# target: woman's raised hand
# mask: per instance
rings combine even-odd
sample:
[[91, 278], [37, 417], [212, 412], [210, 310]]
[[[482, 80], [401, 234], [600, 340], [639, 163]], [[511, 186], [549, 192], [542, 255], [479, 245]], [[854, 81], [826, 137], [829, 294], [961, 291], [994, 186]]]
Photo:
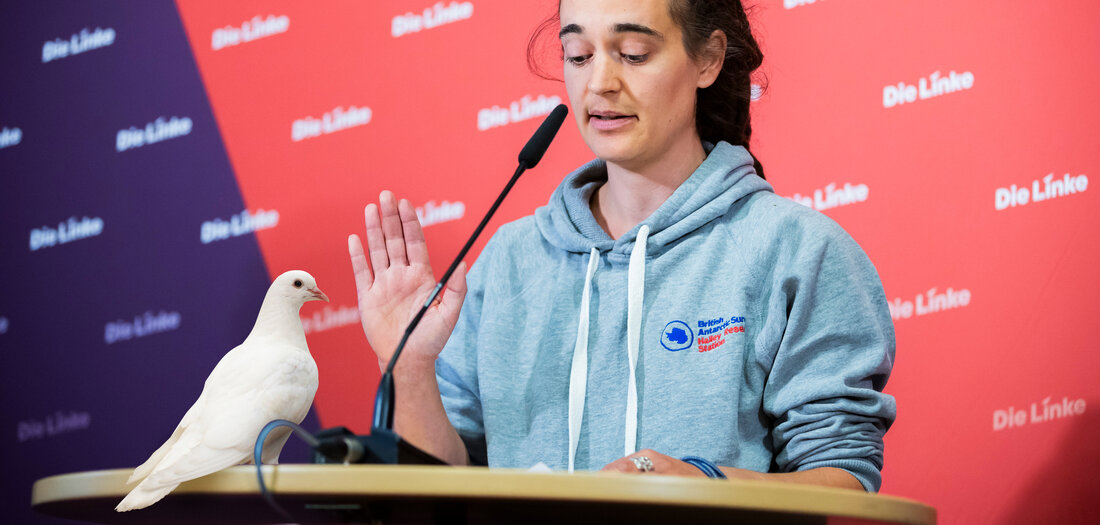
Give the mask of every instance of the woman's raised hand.
[[[365, 209], [367, 252], [357, 234], [349, 235], [349, 252], [357, 289], [359, 311], [364, 332], [383, 369], [388, 363], [406, 327], [427, 299], [435, 285], [424, 236], [414, 209], [405, 198], [396, 203], [392, 192], [382, 191], [378, 205], [368, 204]], [[401, 359], [402, 366], [434, 366], [434, 362], [452, 332], [466, 293], [466, 265], [462, 262], [450, 279], [445, 289], [425, 314], [418, 327], [412, 334]]]

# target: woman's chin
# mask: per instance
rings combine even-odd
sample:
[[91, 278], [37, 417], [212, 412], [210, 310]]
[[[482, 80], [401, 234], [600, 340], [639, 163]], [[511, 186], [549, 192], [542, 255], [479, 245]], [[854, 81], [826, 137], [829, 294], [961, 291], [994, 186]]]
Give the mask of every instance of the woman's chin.
[[634, 164], [640, 155], [639, 149], [629, 144], [622, 144], [610, 143], [610, 141], [602, 140], [593, 143], [588, 143], [589, 147], [596, 157], [603, 161], [625, 167], [628, 165]]

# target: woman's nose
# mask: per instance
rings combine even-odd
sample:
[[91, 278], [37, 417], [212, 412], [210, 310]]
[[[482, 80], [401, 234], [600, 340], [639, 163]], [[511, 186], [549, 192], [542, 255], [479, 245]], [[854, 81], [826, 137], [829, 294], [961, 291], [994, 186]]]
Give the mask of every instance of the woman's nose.
[[618, 91], [621, 87], [621, 81], [619, 75], [619, 67], [612, 57], [605, 53], [599, 53], [592, 57], [591, 72], [588, 83], [588, 90], [595, 93], [605, 93]]

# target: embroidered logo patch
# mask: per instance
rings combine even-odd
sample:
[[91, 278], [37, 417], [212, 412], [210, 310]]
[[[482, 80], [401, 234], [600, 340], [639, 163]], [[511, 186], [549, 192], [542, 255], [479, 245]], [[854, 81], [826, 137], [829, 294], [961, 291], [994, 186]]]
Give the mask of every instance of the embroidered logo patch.
[[694, 345], [694, 333], [688, 324], [679, 320], [675, 320], [668, 323], [662, 331], [661, 340], [662, 346], [668, 350], [674, 352], [687, 349]]

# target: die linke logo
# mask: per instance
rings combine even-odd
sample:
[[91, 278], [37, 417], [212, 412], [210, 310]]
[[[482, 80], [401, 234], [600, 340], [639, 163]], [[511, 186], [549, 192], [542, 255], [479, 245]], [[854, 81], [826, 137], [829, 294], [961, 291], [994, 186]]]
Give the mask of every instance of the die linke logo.
[[336, 132], [351, 128], [368, 124], [372, 118], [372, 110], [368, 107], [362, 107], [350, 106], [346, 109], [340, 105], [332, 110], [323, 114], [320, 119], [309, 116], [293, 121], [292, 126], [292, 141], [297, 142], [302, 140]]
[[415, 210], [421, 226], [426, 226], [460, 219], [464, 216], [465, 208], [465, 204], [461, 202], [454, 202], [444, 201], [438, 205], [433, 201], [428, 201], [424, 206], [415, 208]]
[[998, 409], [993, 411], [993, 431], [999, 431], [1007, 429], [1017, 428], [1027, 425], [1048, 422], [1071, 417], [1084, 415], [1086, 408], [1086, 401], [1082, 399], [1071, 400], [1068, 396], [1052, 402], [1052, 397], [1048, 396], [1040, 402], [1034, 402], [1030, 404], [1030, 408], [1019, 409], [1011, 405], [1006, 409]]
[[58, 223], [57, 228], [46, 226], [34, 229], [30, 232], [30, 251], [36, 251], [40, 249], [52, 247], [96, 236], [101, 235], [104, 229], [104, 220], [98, 217], [90, 218], [86, 216], [80, 219], [72, 217], [65, 222]]
[[417, 14], [410, 12], [396, 16], [392, 19], [391, 30], [391, 35], [395, 38], [411, 33], [419, 32], [425, 30], [471, 18], [475, 7], [471, 2], [451, 2], [446, 5], [442, 2], [438, 2], [431, 7], [424, 9], [422, 14]]
[[187, 117], [174, 117], [169, 118], [159, 117], [155, 121], [147, 123], [142, 130], [132, 126], [127, 129], [119, 130], [116, 136], [116, 151], [121, 152], [184, 136], [191, 133], [193, 126], [192, 120]]
[[309, 317], [301, 317], [304, 331], [307, 334], [326, 331], [346, 326], [360, 323], [360, 317], [357, 307], [345, 306], [335, 309], [326, 305], [320, 312], [316, 311]]
[[489, 108], [479, 110], [477, 120], [478, 131], [482, 131], [518, 122], [548, 114], [561, 103], [561, 98], [557, 96], [550, 96], [540, 95], [535, 99], [528, 95], [517, 101], [511, 102], [506, 109], [495, 105]]
[[247, 210], [232, 216], [227, 220], [216, 218], [202, 223], [200, 231], [200, 238], [202, 245], [272, 228], [278, 225], [279, 219], [279, 211], [258, 209], [256, 212], [252, 213]]
[[888, 108], [904, 104], [970, 89], [974, 86], [975, 76], [970, 72], [957, 73], [953, 70], [943, 77], [939, 71], [934, 72], [926, 78], [921, 78], [916, 86], [900, 82], [896, 85], [888, 85], [883, 88], [883, 107]]
[[88, 412], [80, 411], [59, 411], [43, 419], [31, 419], [18, 422], [16, 434], [20, 443], [58, 435], [89, 428], [91, 423], [91, 416]]
[[700, 320], [695, 323], [695, 329], [684, 321], [676, 320], [669, 322], [662, 331], [661, 340], [662, 346], [668, 350], [673, 352], [685, 350], [695, 346], [699, 352], [708, 352], [716, 349], [725, 344], [727, 337], [736, 334], [744, 334], [745, 317], [733, 316], [728, 318], [722, 317]]
[[869, 187], [865, 184], [852, 185], [846, 182], [843, 187], [838, 188], [835, 183], [830, 183], [825, 188], [814, 190], [812, 198], [796, 193], [789, 198], [794, 201], [805, 206], [821, 211], [847, 205], [866, 201], [869, 195]]
[[971, 300], [971, 292], [967, 289], [956, 290], [950, 287], [941, 292], [935, 287], [922, 294], [918, 294], [913, 301], [904, 300], [900, 297], [889, 301], [888, 305], [891, 316], [894, 320], [911, 318], [915, 315], [920, 316], [968, 306]]
[[66, 41], [59, 38], [44, 43], [42, 51], [42, 62], [46, 63], [55, 60], [72, 56], [113, 44], [116, 38], [116, 31], [111, 28], [102, 29], [97, 27], [93, 32], [86, 28], [81, 30], [79, 34], [73, 34]]
[[11, 128], [3, 127], [0, 131], [0, 149], [17, 145], [22, 141], [22, 131], [19, 127]]
[[267, 15], [266, 19], [256, 14], [251, 20], [245, 21], [238, 27], [231, 26], [215, 29], [212, 34], [212, 50], [218, 50], [282, 33], [287, 31], [291, 20], [286, 16]]
[[1054, 174], [1050, 173], [1041, 179], [1042, 183], [1038, 179], [1033, 180], [1029, 191], [1027, 186], [1018, 187], [1014, 184], [1006, 188], [996, 188], [995, 193], [995, 210], [999, 211], [1012, 207], [1024, 206], [1032, 202], [1037, 202], [1085, 192], [1088, 186], [1088, 177], [1083, 174], [1073, 176], [1067, 173], [1062, 178], [1056, 179]]
[[178, 329], [181, 323], [181, 315], [177, 312], [170, 312], [160, 311], [156, 313], [149, 311], [141, 315], [135, 316], [132, 321], [119, 320], [106, 323], [104, 333], [104, 341], [109, 344], [148, 336]]
[[819, 1], [824, 1], [822, 0], [784, 0], [783, 4], [785, 9], [791, 9], [802, 6], [807, 5], [813, 4]]

